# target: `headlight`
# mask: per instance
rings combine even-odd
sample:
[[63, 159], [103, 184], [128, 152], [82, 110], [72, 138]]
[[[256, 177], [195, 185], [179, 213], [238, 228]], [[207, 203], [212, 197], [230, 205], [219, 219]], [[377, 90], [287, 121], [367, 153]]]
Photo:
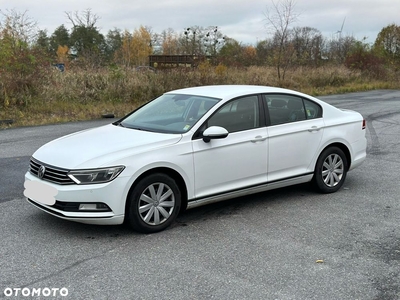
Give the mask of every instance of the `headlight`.
[[77, 184], [90, 184], [103, 183], [111, 181], [117, 177], [121, 173], [125, 167], [123, 166], [115, 166], [117, 167], [101, 168], [97, 169], [77, 170], [70, 171], [67, 175]]

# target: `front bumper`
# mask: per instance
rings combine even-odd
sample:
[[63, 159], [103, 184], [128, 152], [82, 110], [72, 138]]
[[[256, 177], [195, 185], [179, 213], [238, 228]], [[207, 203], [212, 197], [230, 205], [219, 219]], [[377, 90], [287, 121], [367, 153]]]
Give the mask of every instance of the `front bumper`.
[[[39, 199], [27, 198], [28, 202], [40, 209], [54, 216], [64, 219], [81, 223], [103, 225], [115, 225], [122, 224], [124, 220], [126, 198], [129, 190], [129, 177], [119, 177], [110, 182], [101, 184], [81, 185], [60, 185], [41, 180], [27, 172], [25, 175], [25, 181], [39, 181], [43, 185], [47, 185], [56, 189], [57, 193], [55, 197], [56, 203], [53, 205], [46, 204]], [[106, 205], [110, 209], [102, 210], [78, 210], [79, 204], [98, 204], [98, 203]]]

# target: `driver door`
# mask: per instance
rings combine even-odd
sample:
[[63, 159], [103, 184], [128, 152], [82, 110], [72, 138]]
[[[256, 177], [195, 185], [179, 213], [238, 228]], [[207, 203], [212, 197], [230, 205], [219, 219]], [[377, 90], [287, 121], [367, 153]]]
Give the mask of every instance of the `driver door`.
[[225, 128], [229, 133], [228, 137], [221, 139], [213, 139], [207, 143], [201, 138], [193, 139], [193, 150], [195, 177], [195, 197], [199, 198], [256, 185], [267, 181], [267, 156], [268, 142], [267, 131], [260, 110], [260, 102], [257, 95], [252, 95], [232, 100], [224, 105], [212, 116], [205, 123], [202, 128], [203, 131], [210, 126], [220, 126]]

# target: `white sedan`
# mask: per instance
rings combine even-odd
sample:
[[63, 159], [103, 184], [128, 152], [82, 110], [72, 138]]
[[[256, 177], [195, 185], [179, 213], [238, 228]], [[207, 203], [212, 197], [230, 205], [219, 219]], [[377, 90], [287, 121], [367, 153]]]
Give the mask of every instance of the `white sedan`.
[[339, 109], [308, 95], [286, 89], [258, 86], [233, 85], [229, 86], [207, 86], [182, 89], [169, 92], [144, 105], [115, 123], [65, 136], [50, 142], [37, 150], [31, 158], [29, 171], [25, 175], [25, 195], [30, 203], [46, 212], [61, 218], [89, 224], [120, 224], [124, 221], [137, 231], [148, 233], [163, 230], [173, 223], [180, 211], [206, 204], [268, 190], [312, 181], [319, 192], [328, 193], [339, 191], [344, 182], [348, 171], [360, 165], [366, 157], [365, 119], [357, 112]]

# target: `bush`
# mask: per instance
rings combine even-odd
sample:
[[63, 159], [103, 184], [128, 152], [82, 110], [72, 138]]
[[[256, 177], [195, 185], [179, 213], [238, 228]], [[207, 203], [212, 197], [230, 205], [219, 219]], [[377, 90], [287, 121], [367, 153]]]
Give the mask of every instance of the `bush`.
[[34, 24], [27, 19], [24, 14], [19, 14], [13, 11], [7, 15], [3, 15], [5, 20], [0, 25], [0, 84], [0, 103], [5, 107], [12, 105], [27, 105], [30, 99], [38, 94], [40, 85], [48, 64], [46, 53], [39, 48], [36, 48], [30, 45], [31, 34]]
[[384, 67], [384, 64], [383, 60], [371, 52], [368, 52], [362, 49], [359, 49], [348, 55], [345, 61], [345, 66], [352, 70], [359, 70], [365, 74], [373, 76], [375, 78], [379, 78], [386, 77], [386, 71]]
[[7, 110], [0, 110], [0, 119], [15, 119], [14, 126], [40, 124], [99, 118], [104, 113], [112, 113], [118, 117], [121, 117], [136, 107], [170, 90], [207, 84], [248, 84], [272, 86], [279, 86], [300, 91], [314, 95], [365, 90], [376, 88], [399, 88], [399, 74], [391, 73], [392, 81], [383, 81], [364, 77], [361, 71], [353, 71], [343, 67], [322, 67], [318, 68], [302, 67], [288, 73], [284, 81], [280, 81], [276, 75], [276, 70], [271, 67], [258, 67], [254, 66], [245, 68], [227, 67], [223, 65], [214, 66], [205, 64], [196, 69], [190, 68], [179, 68], [154, 72], [137, 72], [133, 69], [115, 67], [107, 67], [90, 70], [85, 70], [72, 66], [63, 73], [49, 66], [43, 70], [39, 80], [32, 77], [30, 82], [31, 86], [23, 91], [25, 102], [14, 101], [15, 94], [7, 97], [9, 102]]

